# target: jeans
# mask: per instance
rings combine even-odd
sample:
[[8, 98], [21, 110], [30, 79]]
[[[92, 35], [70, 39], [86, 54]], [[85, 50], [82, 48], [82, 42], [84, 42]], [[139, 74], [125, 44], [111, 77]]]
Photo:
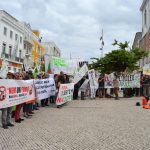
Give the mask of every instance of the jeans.
[[1, 117], [2, 121], [2, 125], [6, 125], [10, 123], [12, 110], [12, 107], [10, 107], [1, 109], [2, 111], [2, 116]]

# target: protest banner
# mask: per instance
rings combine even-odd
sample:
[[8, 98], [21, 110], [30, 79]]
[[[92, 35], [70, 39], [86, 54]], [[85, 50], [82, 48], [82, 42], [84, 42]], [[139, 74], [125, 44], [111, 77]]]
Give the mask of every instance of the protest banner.
[[75, 83], [75, 84], [80, 81], [83, 77], [84, 76], [85, 76], [88, 71], [88, 68], [86, 64], [84, 64], [84, 66], [79, 70], [80, 71], [76, 73], [74, 79], [73, 78], [73, 83]]
[[60, 72], [65, 70], [68, 66], [68, 65], [65, 60], [65, 59], [57, 57], [52, 57], [52, 72], [55, 74], [59, 74]]
[[[131, 74], [129, 75], [121, 75], [118, 77], [119, 83], [119, 88], [140, 88], [140, 74]], [[114, 76], [113, 74], [108, 74], [110, 75], [105, 75], [105, 88], [114, 88], [113, 84]]]
[[68, 84], [61, 84], [60, 86], [58, 95], [56, 101], [56, 105], [58, 106], [63, 104], [67, 102], [72, 100], [73, 98], [74, 84], [72, 83]]
[[1, 79], [0, 86], [0, 109], [3, 108], [5, 108], [20, 104], [25, 102], [30, 101], [35, 99], [35, 92], [33, 80], [15, 80], [5, 79]]
[[88, 73], [89, 80], [91, 93], [91, 98], [95, 98], [96, 92], [96, 91], [98, 88], [98, 79], [96, 82], [95, 71], [94, 69], [91, 70], [89, 70]]
[[4, 59], [2, 63], [2, 66], [0, 70], [0, 77], [4, 79], [7, 77], [8, 69], [8, 63], [6, 59]]
[[50, 78], [46, 79], [38, 79], [34, 80], [34, 82], [36, 94], [37, 99], [40, 100], [47, 98], [51, 96], [55, 95], [56, 88], [55, 86], [55, 82], [53, 78]]
[[74, 75], [77, 71], [77, 61], [75, 60], [66, 59], [57, 57], [52, 57], [52, 71], [54, 74], [58, 74], [62, 71], [67, 74], [70, 75]]
[[110, 74], [105, 74], [104, 81], [105, 82], [104, 85], [105, 83], [104, 87], [107, 88], [113, 88], [113, 86], [114, 74], [112, 73]]
[[119, 88], [140, 88], [140, 76], [142, 75], [138, 74], [133, 74], [129, 75], [123, 75], [119, 76]]
[[83, 83], [80, 88], [81, 91], [86, 92], [87, 88], [88, 90], [89, 79], [86, 79]]

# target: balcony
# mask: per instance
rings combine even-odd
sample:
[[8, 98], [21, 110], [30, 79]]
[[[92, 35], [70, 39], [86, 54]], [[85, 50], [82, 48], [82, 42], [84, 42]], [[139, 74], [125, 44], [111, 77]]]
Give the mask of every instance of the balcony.
[[19, 62], [20, 57], [19, 59], [19, 57], [15, 57], [15, 61]]
[[9, 54], [5, 53], [2, 53], [1, 55], [2, 59], [3, 57], [7, 59], [9, 59]]
[[15, 61], [23, 63], [24, 59], [17, 57], [16, 56]]
[[20, 58], [20, 62], [23, 63], [24, 59]]

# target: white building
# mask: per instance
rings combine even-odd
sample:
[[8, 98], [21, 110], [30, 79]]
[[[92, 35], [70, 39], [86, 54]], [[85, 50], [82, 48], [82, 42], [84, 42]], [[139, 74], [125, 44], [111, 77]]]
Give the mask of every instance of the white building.
[[144, 58], [140, 60], [140, 68], [143, 68], [143, 66], [150, 63], [150, 0], [143, 0], [142, 4], [140, 8], [140, 9], [142, 16], [142, 36], [139, 43], [139, 47], [143, 49], [149, 53], [148, 57]]
[[51, 64], [51, 61], [53, 56], [57, 57], [61, 57], [61, 52], [57, 45], [53, 42], [44, 42], [42, 43], [45, 49], [45, 58], [44, 56], [45, 62], [45, 70], [47, 73], [48, 65], [49, 64]]
[[2, 10], [0, 10], [0, 54], [1, 58], [3, 58], [5, 57], [8, 62], [9, 70], [14, 70], [14, 72], [17, 72], [21, 70], [23, 63], [23, 59], [25, 55], [25, 52], [23, 46], [23, 33], [22, 24], [16, 19], [6, 12]]
[[57, 57], [61, 57], [61, 52], [57, 45], [53, 42], [43, 42], [42, 44], [44, 45], [45, 49], [45, 54], [49, 55], [50, 57], [54, 56]]
[[140, 9], [142, 13], [142, 37], [144, 37], [147, 33], [148, 31], [149, 33], [150, 25], [150, 0], [143, 0], [143, 2]]

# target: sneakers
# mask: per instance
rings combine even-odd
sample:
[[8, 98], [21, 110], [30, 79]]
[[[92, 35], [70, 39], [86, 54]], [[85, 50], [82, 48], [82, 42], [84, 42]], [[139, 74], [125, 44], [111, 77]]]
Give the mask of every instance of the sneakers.
[[7, 126], [13, 127], [14, 125], [12, 123], [8, 123]]
[[21, 123], [21, 121], [19, 119], [14, 122], [18, 123]]
[[33, 114], [35, 113], [31, 111], [30, 113], [29, 111], [29, 114]]
[[19, 119], [20, 121], [24, 121], [24, 119], [20, 118]]
[[7, 125], [3, 125], [2, 128], [7, 129], [8, 129], [8, 126]]

